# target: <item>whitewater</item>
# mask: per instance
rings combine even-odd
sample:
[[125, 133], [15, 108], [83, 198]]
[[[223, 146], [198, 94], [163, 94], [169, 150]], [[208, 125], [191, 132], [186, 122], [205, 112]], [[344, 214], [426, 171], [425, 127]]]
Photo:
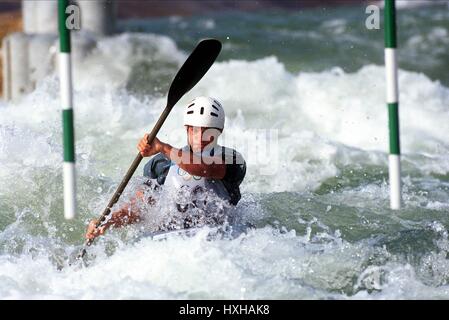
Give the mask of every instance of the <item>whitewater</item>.
[[[78, 218], [73, 221], [63, 220], [62, 177], [62, 135], [58, 77], [56, 73], [50, 75], [19, 102], [0, 101], [0, 299], [437, 299], [449, 299], [449, 86], [447, 52], [449, 48], [448, 7], [403, 11], [398, 25], [403, 31], [399, 79], [403, 198], [403, 209], [397, 213], [389, 210], [388, 165], [388, 125], [381, 35], [362, 30], [363, 9], [343, 8], [292, 13], [233, 13], [185, 18], [177, 17], [122, 23], [124, 33], [100, 40], [93, 53], [82, 59], [75, 55], [74, 96], [78, 201]], [[174, 236], [163, 242], [146, 238], [136, 241], [136, 235], [149, 226], [143, 224], [110, 231], [89, 249], [91, 257], [88, 267], [65, 266], [61, 271], [57, 265], [80, 247], [88, 221], [99, 216], [134, 158], [138, 140], [151, 129], [165, 106], [167, 85], [197, 41], [204, 36], [219, 37], [224, 45], [223, 53], [199, 84], [178, 103], [159, 133], [158, 138], [180, 148], [185, 142], [181, 108], [197, 95], [213, 96], [221, 101], [226, 111], [226, 122], [222, 144], [231, 143], [248, 161], [247, 175], [241, 187], [242, 199], [236, 209], [241, 218], [257, 227], [232, 238], [210, 239], [206, 228], [192, 237]], [[272, 146], [266, 157], [252, 157], [249, 146], [254, 144]], [[120, 203], [127, 200], [141, 180], [143, 161]], [[147, 220], [158, 214], [149, 210]], [[274, 137], [256, 132], [275, 132]]]

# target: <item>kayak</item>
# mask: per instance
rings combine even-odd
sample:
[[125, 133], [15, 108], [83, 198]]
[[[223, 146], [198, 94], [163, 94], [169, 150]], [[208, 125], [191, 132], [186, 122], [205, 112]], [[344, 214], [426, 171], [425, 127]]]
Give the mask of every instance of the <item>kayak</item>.
[[236, 238], [243, 233], [247, 232], [248, 228], [254, 228], [254, 226], [249, 224], [237, 225], [239, 224], [231, 226], [233, 227], [228, 226], [226, 227], [222, 225], [220, 226], [205, 226], [174, 230], [163, 231], [153, 232], [143, 232], [136, 237], [136, 241], [143, 239], [149, 239], [157, 241], [172, 239], [176, 237], [189, 238], [194, 236], [203, 231], [207, 233], [207, 240], [214, 240], [220, 238]]
[[197, 228], [182, 229], [176, 230], [163, 231], [153, 232], [144, 232], [136, 238], [139, 240], [145, 238], [149, 238], [156, 241], [165, 240], [176, 237], [191, 237], [196, 235], [200, 230], [204, 230], [206, 228], [204, 227], [201, 227]]

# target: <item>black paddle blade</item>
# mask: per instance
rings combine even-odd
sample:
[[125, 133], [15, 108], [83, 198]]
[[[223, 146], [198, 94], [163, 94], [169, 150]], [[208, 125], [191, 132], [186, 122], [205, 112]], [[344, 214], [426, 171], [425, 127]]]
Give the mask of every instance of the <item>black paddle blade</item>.
[[222, 46], [221, 42], [215, 39], [206, 39], [199, 42], [199, 43], [184, 63], [176, 75], [170, 87], [168, 95], [167, 105], [171, 108], [177, 103], [182, 96], [194, 87], [210, 68], [221, 51]]

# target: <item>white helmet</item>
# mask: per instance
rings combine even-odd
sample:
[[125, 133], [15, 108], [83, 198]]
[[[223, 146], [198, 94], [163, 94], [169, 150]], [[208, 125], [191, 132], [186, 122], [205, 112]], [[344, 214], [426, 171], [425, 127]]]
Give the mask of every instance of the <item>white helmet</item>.
[[212, 98], [208, 97], [198, 97], [191, 101], [188, 105], [185, 110], [184, 119], [184, 125], [199, 127], [211, 127], [220, 129], [224, 129], [225, 116], [224, 111], [220, 103], [216, 100]]

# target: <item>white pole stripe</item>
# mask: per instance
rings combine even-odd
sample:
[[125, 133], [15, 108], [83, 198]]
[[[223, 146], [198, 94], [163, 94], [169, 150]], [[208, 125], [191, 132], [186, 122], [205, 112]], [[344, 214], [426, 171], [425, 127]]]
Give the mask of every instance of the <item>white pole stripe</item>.
[[396, 49], [390, 48], [385, 48], [385, 57], [386, 79], [386, 95], [387, 103], [397, 103], [399, 98], [398, 93], [398, 81], [397, 54]]
[[390, 194], [390, 205], [391, 209], [395, 210], [399, 210], [401, 207], [401, 185], [400, 174], [401, 172], [400, 157], [399, 155], [395, 155], [389, 154], [389, 172]]
[[71, 162], [63, 162], [63, 174], [64, 196], [64, 217], [67, 219], [71, 219], [75, 218], [76, 212], [76, 199], [75, 192], [76, 188], [75, 169], [75, 164]]
[[62, 108], [65, 109], [72, 109], [73, 105], [72, 90], [72, 86], [71, 63], [71, 57], [70, 53], [61, 52], [59, 55], [60, 88]]

